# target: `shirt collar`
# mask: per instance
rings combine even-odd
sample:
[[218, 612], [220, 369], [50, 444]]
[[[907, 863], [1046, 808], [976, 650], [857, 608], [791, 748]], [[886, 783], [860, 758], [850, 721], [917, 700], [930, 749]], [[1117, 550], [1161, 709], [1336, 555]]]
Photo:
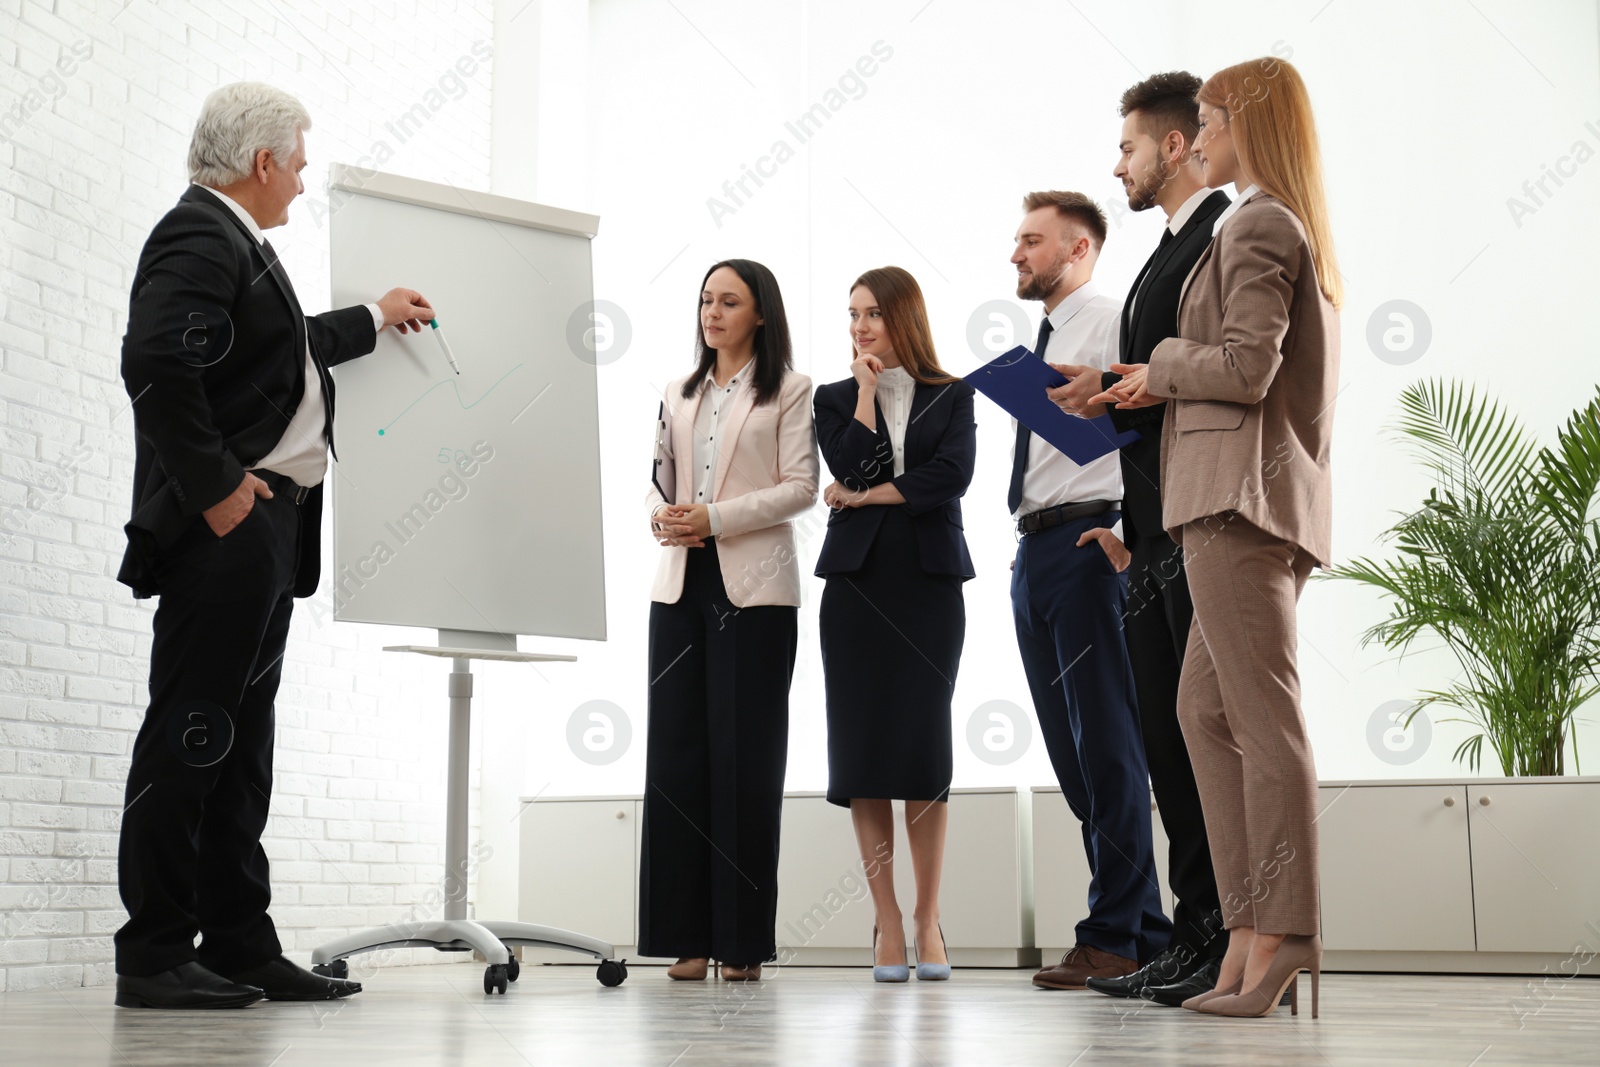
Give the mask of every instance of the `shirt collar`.
[[1245, 202], [1260, 191], [1259, 186], [1252, 184], [1239, 191], [1239, 195], [1219, 214], [1213, 228], [1213, 235], [1219, 232], [1225, 222], [1232, 217]]
[[238, 203], [217, 189], [209, 186], [199, 186], [222, 201], [229, 208], [233, 211], [260, 245], [265, 243], [265, 235], [251, 215]]
[[1193, 215], [1203, 201], [1209, 197], [1214, 190], [1203, 186], [1192, 194], [1174, 213], [1168, 224], [1169, 231], [1176, 236]]
[[1052, 325], [1052, 330], [1058, 330], [1091, 300], [1099, 294], [1098, 284], [1091, 279], [1080, 286], [1060, 302], [1048, 317]]
[[[746, 366], [736, 373], [729, 381], [730, 386], [737, 388], [746, 384], [754, 370], [754, 362], [753, 358]], [[714, 364], [703, 377], [700, 387], [703, 392], [708, 393], [718, 388], [714, 380], [715, 366]]]

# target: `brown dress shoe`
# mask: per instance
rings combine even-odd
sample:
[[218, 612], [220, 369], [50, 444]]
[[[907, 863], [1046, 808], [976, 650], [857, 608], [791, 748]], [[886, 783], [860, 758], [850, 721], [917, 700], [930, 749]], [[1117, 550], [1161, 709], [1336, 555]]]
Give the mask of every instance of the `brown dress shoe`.
[[1088, 977], [1111, 978], [1126, 976], [1138, 969], [1138, 962], [1090, 946], [1079, 944], [1067, 952], [1059, 963], [1038, 972], [1033, 978], [1033, 985], [1050, 989], [1085, 989]]

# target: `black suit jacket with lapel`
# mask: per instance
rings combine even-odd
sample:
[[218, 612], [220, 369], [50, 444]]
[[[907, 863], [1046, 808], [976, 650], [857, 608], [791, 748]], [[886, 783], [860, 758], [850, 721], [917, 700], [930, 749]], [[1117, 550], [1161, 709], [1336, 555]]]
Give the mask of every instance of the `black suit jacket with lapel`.
[[[307, 342], [321, 384], [331, 451], [335, 387], [327, 368], [372, 351], [377, 337], [369, 310], [359, 306], [308, 317], [303, 313], [285, 271], [224, 202], [205, 188], [191, 186], [154, 228], [141, 253], [132, 290], [120, 368], [133, 408], [136, 437], [132, 514], [125, 528], [129, 543], [117, 578], [142, 598], [159, 594], [158, 565], [162, 554], [209, 508], [233, 492], [243, 480], [245, 468], [263, 458], [280, 440], [304, 396]], [[323, 487], [319, 483], [301, 504], [302, 548], [294, 595], [311, 596], [320, 578], [320, 519]]]
[[[875, 403], [877, 432], [870, 431], [853, 417], [860, 389], [854, 377], [818, 387], [813, 397], [815, 429], [821, 454], [835, 480], [857, 492], [892, 480], [905, 499], [904, 511], [913, 517], [923, 572], [971, 579], [975, 572], [963, 532], [960, 499], [970, 484], [975, 469], [976, 441], [973, 388], [963, 380], [941, 385], [916, 384], [905, 436], [905, 474], [895, 478], [892, 445], [881, 407]], [[885, 507], [872, 506], [831, 510], [815, 573], [819, 576], [859, 571], [882, 523]]]
[[[1123, 308], [1119, 338], [1120, 363], [1127, 364], [1148, 363], [1152, 352], [1162, 340], [1178, 335], [1178, 312], [1185, 280], [1211, 240], [1214, 221], [1231, 200], [1219, 189], [1203, 200], [1176, 235], [1153, 253], [1135, 280]], [[1110, 418], [1118, 431], [1139, 430], [1141, 438], [1121, 450], [1124, 487], [1124, 536], [1129, 543], [1140, 537], [1164, 534], [1160, 496], [1160, 446], [1166, 403], [1146, 408], [1127, 410], [1109, 409]], [[1121, 379], [1119, 375], [1105, 371], [1102, 382], [1105, 388]]]

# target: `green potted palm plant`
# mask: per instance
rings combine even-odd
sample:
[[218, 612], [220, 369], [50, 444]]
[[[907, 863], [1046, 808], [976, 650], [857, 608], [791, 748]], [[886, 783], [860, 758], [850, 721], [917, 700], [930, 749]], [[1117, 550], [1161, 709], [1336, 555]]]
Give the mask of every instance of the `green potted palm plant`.
[[1539, 446], [1500, 404], [1459, 383], [1428, 381], [1412, 384], [1402, 392], [1398, 436], [1435, 476], [1437, 482], [1419, 508], [1404, 515], [1382, 536], [1398, 553], [1388, 560], [1361, 558], [1329, 570], [1326, 578], [1359, 582], [1381, 591], [1390, 615], [1363, 633], [1361, 642], [1404, 651], [1423, 633], [1443, 641], [1462, 669], [1449, 686], [1423, 692], [1411, 715], [1433, 703], [1459, 712], [1447, 721], [1465, 722], [1478, 728], [1453, 754], [1477, 772], [1487, 743], [1507, 777], [1562, 775], [1567, 738], [1576, 732], [1575, 712], [1600, 689], [1600, 518], [1596, 514], [1600, 483], [1600, 392], [1568, 418], [1553, 446]]

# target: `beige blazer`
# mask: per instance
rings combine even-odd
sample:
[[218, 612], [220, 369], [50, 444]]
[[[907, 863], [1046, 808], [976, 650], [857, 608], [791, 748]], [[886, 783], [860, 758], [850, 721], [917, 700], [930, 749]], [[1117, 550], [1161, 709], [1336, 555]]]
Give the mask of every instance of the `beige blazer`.
[[1255, 193], [1228, 220], [1192, 270], [1179, 311], [1179, 336], [1162, 341], [1151, 355], [1147, 380], [1150, 393], [1169, 400], [1160, 453], [1163, 526], [1178, 540], [1183, 524], [1232, 509], [1273, 535], [1301, 546], [1324, 568], [1331, 562], [1331, 503], [1330, 444], [1339, 362], [1339, 315], [1319, 290], [1311, 249], [1301, 222], [1282, 202], [1265, 193]]
[[[718, 448], [712, 496], [724, 528], [716, 543], [721, 572], [729, 599], [735, 607], [800, 604], [801, 576], [791, 518], [816, 504], [820, 468], [815, 446], [809, 376], [790, 371], [784, 375], [777, 398], [755, 407], [753, 389], [741, 389], [726, 417], [725, 448]], [[692, 449], [695, 417], [704, 394], [699, 389], [687, 400], [681, 394], [687, 375], [670, 383], [664, 394], [662, 450], [673, 462], [677, 502], [693, 499]], [[688, 552], [705, 550], [664, 546], [652, 592], [652, 601], [675, 603], [681, 595]], [[648, 511], [665, 502], [653, 484], [645, 497]]]

